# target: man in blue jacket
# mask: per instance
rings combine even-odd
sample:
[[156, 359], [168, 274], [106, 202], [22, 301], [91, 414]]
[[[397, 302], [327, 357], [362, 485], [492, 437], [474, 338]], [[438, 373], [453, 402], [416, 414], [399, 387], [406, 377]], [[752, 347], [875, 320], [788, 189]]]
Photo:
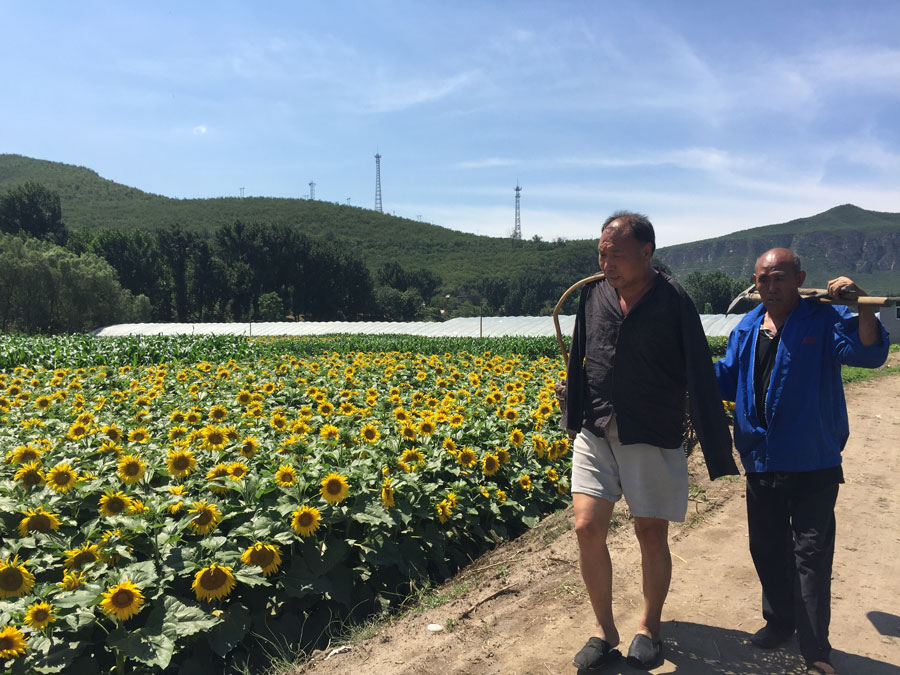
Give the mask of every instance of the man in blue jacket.
[[[763, 588], [762, 609], [766, 625], [750, 639], [755, 646], [772, 649], [789, 639], [796, 629], [800, 650], [809, 667], [819, 673], [835, 673], [829, 657], [830, 586], [835, 536], [834, 505], [842, 479], [841, 452], [850, 433], [841, 377], [841, 365], [876, 368], [886, 361], [889, 337], [870, 307], [860, 305], [857, 318], [847, 308], [801, 299], [798, 291], [806, 276], [795, 253], [778, 247], [763, 254], [757, 261], [753, 278], [763, 303], [745, 316], [729, 337], [726, 356], [714, 365], [722, 397], [735, 403], [734, 439], [746, 473], [750, 552]], [[841, 291], [866, 295], [850, 278], [840, 277], [828, 282], [828, 293], [835, 298]], [[799, 580], [799, 597], [795, 597], [795, 580]]]

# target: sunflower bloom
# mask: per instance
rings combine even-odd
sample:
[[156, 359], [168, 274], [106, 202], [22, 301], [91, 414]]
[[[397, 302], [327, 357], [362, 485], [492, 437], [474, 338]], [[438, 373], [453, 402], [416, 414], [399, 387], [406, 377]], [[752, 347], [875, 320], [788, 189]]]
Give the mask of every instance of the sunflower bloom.
[[280, 466], [275, 475], [275, 483], [281, 487], [287, 487], [295, 484], [297, 480], [296, 472], [294, 468], [290, 465], [285, 464], [285, 465]]
[[208, 426], [203, 428], [201, 432], [204, 440], [204, 447], [210, 450], [216, 451], [220, 451], [224, 450], [225, 444], [228, 440], [226, 431], [222, 428], [217, 426]]
[[477, 455], [469, 446], [464, 446], [457, 455], [457, 462], [465, 468], [472, 468], [477, 462]]
[[220, 405], [216, 405], [211, 408], [209, 414], [209, 418], [217, 422], [223, 421], [227, 416], [228, 412], [226, 408]]
[[65, 564], [65, 569], [80, 569], [86, 565], [94, 562], [100, 559], [99, 547], [95, 544], [85, 543], [82, 547], [64, 551], [64, 553], [67, 557]]
[[57, 530], [60, 524], [57, 514], [44, 510], [43, 506], [38, 506], [38, 509], [29, 509], [24, 512], [24, 516], [18, 526], [20, 535], [24, 537], [33, 532], [43, 532], [51, 530]]
[[394, 491], [391, 485], [391, 478], [386, 478], [383, 484], [381, 492], [381, 497], [384, 508], [387, 509], [391, 508], [395, 506]]
[[339, 430], [336, 426], [329, 424], [324, 424], [320, 431], [320, 437], [324, 440], [337, 440], [339, 437]]
[[532, 481], [529, 475], [525, 474], [519, 478], [519, 484], [522, 489], [527, 490], [532, 489]]
[[231, 567], [223, 566], [214, 563], [196, 572], [192, 587], [198, 600], [213, 601], [228, 596], [234, 588], [236, 583]]
[[119, 584], [111, 587], [102, 594], [103, 599], [100, 604], [101, 609], [107, 614], [123, 622], [138, 613], [144, 603], [144, 596], [140, 589], [130, 581], [126, 580]]
[[411, 442], [416, 440], [417, 434], [417, 426], [409, 422], [403, 422], [400, 428], [400, 435], [406, 440]]
[[216, 528], [221, 519], [221, 514], [216, 505], [208, 503], [205, 501], [196, 501], [188, 511], [188, 513], [196, 514], [196, 517], [188, 524], [194, 533], [203, 535], [207, 534]]
[[79, 440], [87, 436], [90, 432], [89, 427], [83, 423], [77, 421], [71, 425], [65, 437], [70, 440]]
[[241, 556], [241, 561], [248, 566], [253, 565], [261, 567], [263, 572], [264, 576], [269, 576], [277, 571], [281, 564], [280, 548], [278, 545], [266, 544], [258, 542], [247, 548]]
[[85, 584], [87, 580], [86, 574], [83, 572], [78, 570], [65, 572], [62, 581], [58, 584], [61, 589], [67, 591], [73, 591]]
[[150, 436], [148, 430], [144, 427], [139, 427], [129, 432], [128, 437], [127, 437], [130, 442], [143, 444], [149, 440]]
[[509, 436], [509, 440], [512, 445], [516, 447], [521, 447], [524, 441], [524, 433], [517, 427], [512, 430]]
[[14, 476], [14, 480], [22, 483], [26, 488], [30, 488], [42, 483], [47, 479], [43, 471], [42, 472], [40, 461], [34, 461], [22, 465], [16, 472]]
[[34, 585], [34, 575], [25, 568], [25, 563], [19, 563], [17, 555], [11, 559], [7, 558], [0, 561], [0, 598], [16, 597], [28, 594]]
[[365, 442], [373, 444], [379, 440], [380, 436], [379, 430], [371, 423], [366, 423], [360, 431], [360, 436]]
[[145, 473], [146, 465], [141, 459], [133, 455], [125, 455], [120, 458], [117, 470], [118, 474], [122, 481], [128, 484], [133, 484], [139, 482]]
[[[401, 466], [409, 466], [411, 471], [415, 471], [417, 467], [424, 467], [425, 465], [424, 454], [415, 448], [405, 449], [401, 456], [399, 462]], [[406, 472], [410, 472], [407, 469]]]
[[118, 515], [130, 510], [133, 504], [133, 500], [128, 496], [121, 492], [114, 492], [107, 490], [99, 501], [99, 510], [101, 514], [108, 517]]
[[24, 621], [27, 625], [36, 630], [43, 630], [51, 623], [57, 621], [53, 611], [53, 605], [46, 602], [38, 602], [31, 605], [26, 612]]
[[242, 443], [239, 451], [242, 456], [248, 459], [253, 458], [259, 447], [259, 441], [254, 437], [245, 438]]
[[0, 631], [0, 659], [7, 659], [14, 658], [26, 652], [28, 640], [18, 628], [14, 626], [4, 626]]
[[318, 529], [321, 519], [321, 514], [317, 508], [304, 505], [296, 509], [292, 516], [291, 527], [296, 533], [302, 537], [306, 537], [311, 535]]
[[237, 461], [228, 465], [228, 474], [230, 479], [234, 481], [242, 480], [245, 477], [249, 470], [248, 466], [243, 462]]
[[539, 458], [543, 458], [547, 454], [548, 448], [548, 443], [546, 439], [542, 436], [537, 434], [532, 434], [532, 444], [535, 452]]
[[176, 448], [169, 451], [167, 458], [167, 469], [171, 476], [178, 478], [182, 478], [187, 476], [195, 470], [197, 465], [195, 457], [192, 450]]
[[482, 463], [482, 467], [483, 473], [487, 476], [492, 476], [499, 470], [500, 462], [496, 455], [489, 453], [484, 456]]
[[46, 476], [47, 485], [51, 490], [61, 493], [65, 493], [72, 489], [77, 480], [77, 473], [73, 471], [69, 462], [61, 462], [51, 469]]
[[349, 488], [347, 477], [336, 473], [331, 473], [321, 481], [320, 494], [325, 501], [331, 504], [335, 504], [341, 502], [348, 496]]
[[21, 464], [35, 461], [40, 459], [41, 454], [43, 454], [43, 450], [38, 446], [32, 443], [26, 445], [20, 446], [13, 451], [7, 453], [7, 461], [16, 464]]
[[441, 523], [446, 523], [452, 514], [452, 507], [450, 503], [446, 498], [436, 505], [436, 510], [438, 518]]

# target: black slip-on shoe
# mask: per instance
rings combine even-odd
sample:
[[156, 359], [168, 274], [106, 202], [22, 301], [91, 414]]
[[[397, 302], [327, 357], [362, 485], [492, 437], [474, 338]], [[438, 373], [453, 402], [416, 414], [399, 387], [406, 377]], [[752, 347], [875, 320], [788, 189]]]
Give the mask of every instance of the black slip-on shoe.
[[662, 650], [662, 642], [659, 638], [655, 640], [639, 632], [635, 636], [629, 648], [626, 661], [630, 667], [644, 670], [648, 670], [656, 666], [660, 662]]
[[779, 630], [768, 624], [753, 635], [750, 639], [751, 644], [762, 649], [773, 649], [787, 642], [793, 636], [794, 630]]
[[600, 670], [610, 663], [621, 657], [621, 653], [618, 649], [614, 648], [606, 641], [598, 637], [591, 637], [580, 651], [575, 656], [573, 660], [573, 665], [581, 671], [590, 673]]

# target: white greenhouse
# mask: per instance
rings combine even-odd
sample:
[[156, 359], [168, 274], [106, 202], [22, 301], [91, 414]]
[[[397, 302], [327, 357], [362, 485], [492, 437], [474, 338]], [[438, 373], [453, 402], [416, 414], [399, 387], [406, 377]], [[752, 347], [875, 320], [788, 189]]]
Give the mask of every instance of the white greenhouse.
[[[399, 334], [435, 337], [495, 337], [518, 336], [535, 337], [556, 335], [551, 316], [520, 317], [462, 317], [440, 322], [372, 322], [360, 321], [213, 323], [141, 323], [112, 325], [94, 330], [94, 334], [103, 337], [113, 337], [137, 335], [183, 335], [187, 334], [265, 336], [308, 336], [332, 334]], [[721, 315], [700, 315], [706, 336], [727, 336], [744, 315]], [[574, 327], [575, 315], [559, 316], [562, 335], [570, 336]]]

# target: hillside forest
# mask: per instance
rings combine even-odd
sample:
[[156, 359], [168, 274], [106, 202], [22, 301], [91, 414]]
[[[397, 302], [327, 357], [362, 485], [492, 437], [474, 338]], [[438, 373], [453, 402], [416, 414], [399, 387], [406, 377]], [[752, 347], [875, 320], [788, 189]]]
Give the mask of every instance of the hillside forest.
[[[121, 322], [295, 321], [301, 320], [438, 321], [458, 316], [550, 315], [560, 295], [574, 282], [597, 271], [596, 239], [543, 241], [538, 237], [523, 241], [472, 235], [359, 208], [307, 200], [243, 199], [176, 200], [145, 193], [103, 179], [86, 168], [0, 154], [0, 330], [33, 333], [81, 332]], [[787, 224], [740, 232], [713, 240], [659, 250], [657, 264], [675, 274], [702, 313], [723, 313], [733, 297], [747, 286], [754, 256], [772, 245], [789, 245]], [[823, 222], [833, 230], [867, 218], [857, 237], [833, 237], [876, 253], [848, 270], [883, 281], [896, 279], [891, 267], [900, 241], [897, 214], [878, 214], [846, 205], [794, 225], [812, 252]], [[806, 257], [804, 267], [815, 277], [830, 252]], [[729, 265], [718, 265], [709, 256], [710, 246], [720, 248]], [[574, 313], [577, 294], [561, 310]]]

